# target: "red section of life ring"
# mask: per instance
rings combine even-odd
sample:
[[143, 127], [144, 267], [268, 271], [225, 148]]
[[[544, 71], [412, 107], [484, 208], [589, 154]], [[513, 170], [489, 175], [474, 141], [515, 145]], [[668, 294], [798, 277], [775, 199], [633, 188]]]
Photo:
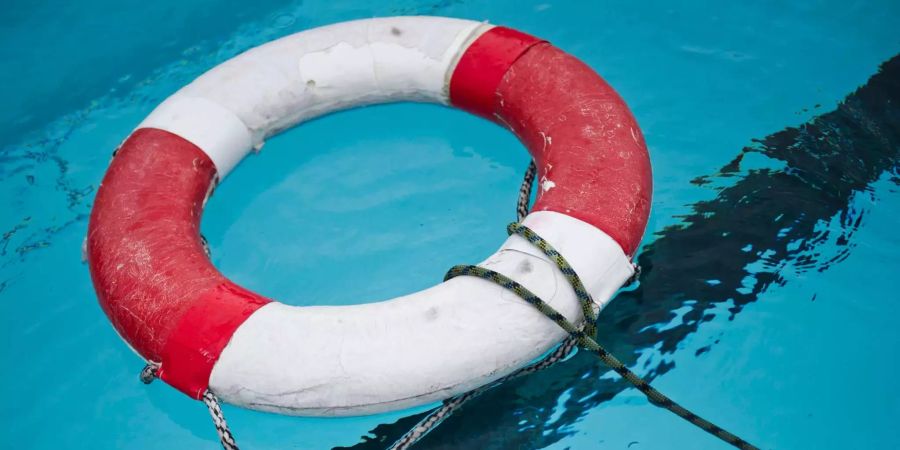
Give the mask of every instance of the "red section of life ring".
[[[216, 174], [212, 162], [200, 149], [177, 135], [155, 129], [136, 130], [119, 149], [99, 189], [91, 215], [88, 238], [88, 257], [100, 304], [119, 332], [145, 359], [162, 362], [161, 378], [194, 398], [199, 398], [205, 389], [214, 363], [236, 329], [251, 314], [269, 300], [235, 285], [218, 272], [206, 256], [200, 238], [199, 227], [203, 206]], [[179, 364], [166, 364], [177, 360]]]
[[632, 255], [642, 239], [649, 212], [652, 189], [652, 178], [649, 157], [638, 125], [622, 99], [600, 76], [576, 58], [545, 42], [508, 28], [496, 27], [487, 32], [472, 44], [461, 58], [451, 80], [451, 101], [455, 106], [498, 121], [510, 128], [525, 144], [536, 161], [538, 169], [538, 197], [533, 211], [547, 210], [563, 213], [592, 224], [615, 239], [627, 254]]

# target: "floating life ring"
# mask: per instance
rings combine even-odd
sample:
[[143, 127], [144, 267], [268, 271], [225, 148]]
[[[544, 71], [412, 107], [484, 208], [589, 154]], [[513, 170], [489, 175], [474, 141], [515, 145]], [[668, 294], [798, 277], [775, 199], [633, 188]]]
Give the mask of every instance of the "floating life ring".
[[[209, 262], [198, 229], [204, 205], [214, 188], [251, 149], [259, 148], [266, 138], [303, 121], [339, 110], [385, 102], [416, 101], [450, 105], [488, 118], [512, 130], [525, 144], [536, 162], [539, 191], [532, 211], [523, 222], [565, 255], [601, 308], [633, 273], [630, 257], [638, 246], [648, 219], [651, 190], [650, 162], [641, 132], [623, 100], [591, 68], [545, 41], [514, 30], [473, 21], [433, 17], [400, 17], [352, 21], [305, 31], [256, 47], [210, 70], [160, 104], [120, 146], [104, 178], [91, 213], [87, 244], [89, 266], [100, 304], [119, 334], [142, 357], [159, 365], [159, 378], [192, 397], [200, 398], [207, 388], [225, 401], [250, 408], [296, 415], [352, 415], [392, 410], [444, 399], [491, 382], [539, 357], [567, 336], [564, 330], [499, 285], [472, 277], [458, 277], [420, 292], [387, 301], [351, 306], [294, 307], [273, 301], [230, 282]], [[548, 257], [515, 234], [480, 264], [518, 281], [575, 322], [583, 319], [575, 293]]]

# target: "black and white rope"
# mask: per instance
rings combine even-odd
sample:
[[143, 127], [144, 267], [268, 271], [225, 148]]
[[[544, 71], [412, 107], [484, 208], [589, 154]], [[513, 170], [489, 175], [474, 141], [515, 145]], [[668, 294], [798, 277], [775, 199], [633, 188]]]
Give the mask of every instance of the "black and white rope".
[[227, 423], [217, 398], [208, 388], [204, 393], [201, 399], [206, 405], [211, 416], [222, 446], [226, 450], [239, 450], [233, 435], [228, 427]]
[[519, 192], [517, 200], [517, 221], [521, 222], [529, 212], [529, 206], [532, 188], [537, 169], [534, 160], [531, 160], [527, 169], [526, 170]]
[[200, 234], [200, 239], [202, 247], [206, 256], [211, 259], [211, 250], [208, 241], [203, 234]]
[[155, 362], [148, 362], [145, 366], [140, 373], [139, 378], [141, 382], [145, 384], [149, 384], [153, 382], [157, 377], [160, 364]]
[[[217, 397], [207, 388], [202, 395], [201, 400], [207, 407], [220, 440], [222, 447], [226, 450], [239, 450], [234, 437], [228, 426]], [[139, 378], [145, 384], [151, 384], [158, 376], [160, 365], [159, 363], [150, 361], [145, 366], [140, 373]]]

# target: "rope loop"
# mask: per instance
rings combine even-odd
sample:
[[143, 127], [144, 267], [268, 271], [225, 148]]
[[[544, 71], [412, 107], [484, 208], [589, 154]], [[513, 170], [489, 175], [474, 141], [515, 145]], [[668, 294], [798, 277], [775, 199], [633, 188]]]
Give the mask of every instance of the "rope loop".
[[160, 365], [154, 362], [148, 362], [139, 374], [139, 378], [142, 383], [148, 385], [152, 383], [158, 376], [158, 372]]

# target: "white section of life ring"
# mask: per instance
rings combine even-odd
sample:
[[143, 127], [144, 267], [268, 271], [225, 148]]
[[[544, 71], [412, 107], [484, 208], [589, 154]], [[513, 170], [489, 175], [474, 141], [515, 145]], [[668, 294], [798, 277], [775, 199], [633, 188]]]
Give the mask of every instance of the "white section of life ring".
[[335, 24], [293, 34], [247, 51], [207, 72], [160, 104], [137, 128], [155, 128], [173, 132], [201, 148], [214, 162], [221, 180], [253, 148], [260, 148], [266, 138], [303, 121], [338, 110], [378, 103], [408, 101], [448, 103], [448, 78], [458, 58], [470, 42], [493, 26], [468, 20], [421, 16], [368, 19]]
[[[332, 416], [375, 413], [423, 404], [463, 393], [509, 373], [543, 354], [566, 336], [561, 328], [519, 297], [497, 285], [475, 277], [459, 277], [428, 289], [384, 302], [347, 306], [295, 307], [277, 303], [264, 306], [239, 327], [213, 369], [209, 388], [228, 403], [285, 414]], [[529, 214], [523, 223], [543, 237], [567, 258], [601, 308], [633, 273], [633, 267], [619, 245], [609, 236], [586, 223], [560, 213], [541, 211]], [[539, 250], [518, 235], [512, 235], [498, 251], [479, 265], [505, 274], [524, 285], [576, 323], [584, 320], [575, 293], [556, 266]]]

